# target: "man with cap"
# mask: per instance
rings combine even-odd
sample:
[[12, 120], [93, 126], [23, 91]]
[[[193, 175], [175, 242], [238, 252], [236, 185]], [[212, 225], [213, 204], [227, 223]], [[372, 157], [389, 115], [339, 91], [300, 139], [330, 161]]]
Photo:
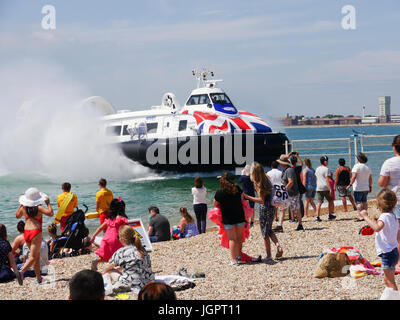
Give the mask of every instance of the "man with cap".
[[290, 204], [289, 209], [293, 211], [293, 213], [297, 218], [299, 223], [295, 231], [303, 230], [302, 221], [302, 217], [300, 211], [300, 195], [298, 187], [297, 177], [295, 169], [291, 165], [289, 161], [289, 157], [283, 153], [277, 161], [283, 169], [282, 176], [282, 183], [285, 187], [288, 194], [290, 200]]
[[328, 169], [328, 157], [323, 155], [320, 159], [321, 165], [317, 168], [315, 172], [317, 183], [316, 189], [318, 202], [317, 206], [316, 215], [317, 213], [316, 221], [321, 223], [320, 215], [321, 207], [325, 198], [328, 202], [328, 206], [329, 212], [328, 220], [333, 220], [337, 216], [333, 215], [334, 211], [334, 203], [332, 195], [335, 192], [331, 185], [330, 180], [332, 176], [332, 172]]

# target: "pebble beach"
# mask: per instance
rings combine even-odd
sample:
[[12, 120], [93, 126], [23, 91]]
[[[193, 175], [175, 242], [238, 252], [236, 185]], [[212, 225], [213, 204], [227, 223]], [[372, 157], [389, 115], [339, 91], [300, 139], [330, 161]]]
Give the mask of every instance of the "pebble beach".
[[[352, 211], [344, 213], [340, 207], [335, 209], [336, 221], [327, 221], [327, 214], [321, 215], [323, 222], [315, 222], [313, 217], [304, 218], [305, 231], [295, 231], [296, 223], [284, 221], [284, 233], [276, 233], [284, 251], [283, 257], [270, 263], [245, 264], [238, 266], [230, 266], [229, 251], [219, 245], [216, 228], [209, 228], [206, 233], [190, 238], [153, 244], [154, 252], [150, 253], [153, 271], [158, 275], [177, 274], [179, 267], [185, 267], [190, 275], [196, 271], [203, 271], [207, 277], [198, 279], [194, 288], [176, 292], [178, 300], [282, 300], [375, 300], [379, 298], [384, 288], [383, 277], [371, 275], [355, 280], [349, 277], [315, 279], [313, 275], [318, 257], [323, 250], [343, 246], [353, 246], [358, 248], [363, 256], [371, 261], [377, 260], [373, 236], [362, 236], [358, 234], [359, 230], [366, 223], [354, 221], [358, 213]], [[87, 255], [63, 258], [51, 264], [55, 271], [55, 278], [50, 285], [37, 285], [34, 278], [26, 278], [22, 287], [15, 281], [0, 285], [0, 300], [64, 300], [69, 298], [68, 281], [77, 271], [90, 268], [91, 260], [95, 258], [95, 252]], [[265, 250], [259, 227], [257, 223], [250, 230], [250, 236], [243, 245], [243, 251], [249, 255], [266, 257]], [[375, 206], [370, 204], [370, 216], [377, 213]], [[136, 300], [138, 295], [129, 292], [130, 299]], [[108, 264], [103, 264], [98, 266], [100, 273]], [[107, 295], [106, 300], [116, 298]]]

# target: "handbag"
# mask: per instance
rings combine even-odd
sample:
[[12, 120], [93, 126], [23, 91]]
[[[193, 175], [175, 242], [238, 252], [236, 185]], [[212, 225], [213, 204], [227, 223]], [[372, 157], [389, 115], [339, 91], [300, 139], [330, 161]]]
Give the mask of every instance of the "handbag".
[[274, 184], [273, 187], [271, 201], [271, 205], [275, 207], [283, 208], [287, 208], [288, 207], [290, 203], [289, 196], [287, 192], [286, 188], [284, 185], [280, 185]]

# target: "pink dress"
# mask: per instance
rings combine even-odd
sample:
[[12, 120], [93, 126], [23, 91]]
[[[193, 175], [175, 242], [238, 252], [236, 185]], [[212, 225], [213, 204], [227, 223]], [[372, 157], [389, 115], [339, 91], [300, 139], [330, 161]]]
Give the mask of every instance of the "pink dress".
[[116, 251], [122, 247], [122, 245], [118, 238], [118, 231], [121, 226], [128, 223], [127, 218], [123, 217], [117, 216], [114, 220], [106, 219], [107, 228], [99, 248], [96, 252], [97, 255], [105, 261], [108, 261]]

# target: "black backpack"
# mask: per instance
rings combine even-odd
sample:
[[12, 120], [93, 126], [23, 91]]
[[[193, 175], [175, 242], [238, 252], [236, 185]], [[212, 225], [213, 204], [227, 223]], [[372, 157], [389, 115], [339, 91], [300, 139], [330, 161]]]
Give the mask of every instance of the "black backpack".
[[[304, 194], [306, 191], [307, 190], [303, 184], [301, 180], [301, 179], [300, 175], [302, 170], [301, 169], [303, 167], [295, 167], [294, 169], [296, 173], [296, 176], [298, 188], [300, 194]], [[299, 171], [297, 168], [301, 168], [300, 169]]]

